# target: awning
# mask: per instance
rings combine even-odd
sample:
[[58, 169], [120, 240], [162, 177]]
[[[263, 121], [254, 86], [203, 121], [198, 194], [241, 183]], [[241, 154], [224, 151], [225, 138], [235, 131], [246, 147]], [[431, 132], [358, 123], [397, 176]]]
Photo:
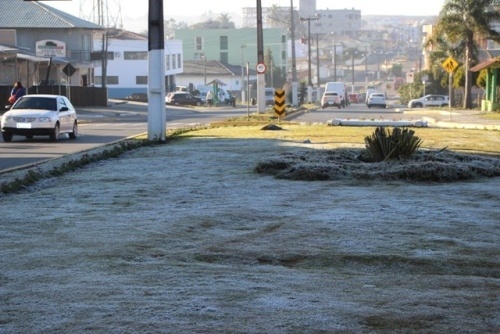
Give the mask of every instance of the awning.
[[476, 65], [470, 69], [470, 71], [475, 72], [477, 72], [483, 69], [488, 68], [500, 68], [500, 59], [498, 58], [494, 58], [487, 60]]

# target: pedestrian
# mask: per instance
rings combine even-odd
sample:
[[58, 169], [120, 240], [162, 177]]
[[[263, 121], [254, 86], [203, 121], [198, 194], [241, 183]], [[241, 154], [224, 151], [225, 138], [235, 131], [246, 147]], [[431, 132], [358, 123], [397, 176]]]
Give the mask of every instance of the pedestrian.
[[21, 97], [25, 95], [26, 95], [26, 90], [19, 81], [15, 83], [13, 89], [11, 90], [11, 94], [8, 100], [10, 102], [9, 103], [13, 104], [16, 101]]
[[207, 106], [211, 106], [213, 101], [213, 95], [211, 90], [210, 89], [207, 93], [206, 98], [206, 104]]

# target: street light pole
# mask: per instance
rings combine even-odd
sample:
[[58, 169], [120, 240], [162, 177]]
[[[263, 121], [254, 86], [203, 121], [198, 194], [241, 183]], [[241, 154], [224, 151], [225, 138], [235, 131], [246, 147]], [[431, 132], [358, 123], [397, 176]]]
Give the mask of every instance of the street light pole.
[[351, 61], [352, 69], [351, 67], [352, 73], [352, 86], [351, 93], [353, 93], [354, 95], [355, 89], [355, 77], [354, 60], [354, 51], [351, 51]]
[[311, 33], [310, 28], [312, 19], [313, 20], [318, 20], [319, 16], [316, 14], [315, 16], [311, 17], [304, 18], [300, 18], [301, 23], [302, 22], [307, 21], [308, 25], [308, 100], [311, 100], [312, 94], [312, 79], [311, 60], [312, 62], [311, 55]]
[[241, 81], [240, 85], [241, 91], [241, 101], [242, 103], [245, 102], [245, 96], [244, 77], [244, 51], [243, 51], [246, 46], [247, 45], [243, 44], [241, 46], [241, 57], [242, 55], [241, 64]]

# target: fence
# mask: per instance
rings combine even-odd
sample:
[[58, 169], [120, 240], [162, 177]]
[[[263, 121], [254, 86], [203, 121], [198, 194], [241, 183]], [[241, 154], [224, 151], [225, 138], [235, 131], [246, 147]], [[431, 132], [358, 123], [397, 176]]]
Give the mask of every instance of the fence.
[[[108, 102], [107, 89], [99, 87], [93, 87], [71, 86], [69, 88], [69, 94], [68, 96], [66, 86], [33, 86], [28, 89], [28, 94], [51, 94], [67, 96], [71, 101], [73, 105], [77, 107], [100, 106], [107, 106]], [[2, 109], [7, 102], [12, 86], [0, 86], [0, 109]]]

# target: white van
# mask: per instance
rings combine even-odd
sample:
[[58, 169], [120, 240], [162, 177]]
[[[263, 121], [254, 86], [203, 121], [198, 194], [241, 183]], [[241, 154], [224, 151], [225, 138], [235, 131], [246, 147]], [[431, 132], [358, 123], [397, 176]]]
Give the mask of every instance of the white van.
[[265, 104], [268, 105], [274, 105], [275, 101], [275, 89], [271, 87], [265, 87]]
[[[231, 95], [223, 88], [218, 86], [219, 102], [224, 103], [229, 103], [233, 100], [232, 99]], [[200, 95], [204, 97], [209, 90], [213, 90], [213, 86], [197, 85], [196, 88], [200, 93]]]

